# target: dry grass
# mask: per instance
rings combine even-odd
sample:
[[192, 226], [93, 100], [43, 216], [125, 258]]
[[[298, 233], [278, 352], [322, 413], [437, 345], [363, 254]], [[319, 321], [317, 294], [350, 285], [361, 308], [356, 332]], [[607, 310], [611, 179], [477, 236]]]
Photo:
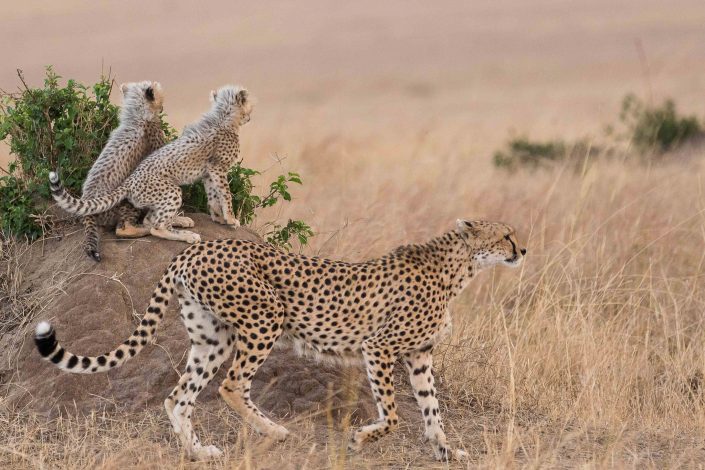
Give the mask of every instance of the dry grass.
[[[500, 269], [480, 275], [454, 306], [454, 335], [436, 351], [436, 366], [449, 439], [471, 453], [470, 467], [574, 467], [677, 467], [705, 465], [705, 398], [703, 388], [705, 329], [703, 322], [705, 259], [705, 211], [702, 182], [703, 164], [697, 155], [651, 168], [622, 162], [599, 162], [578, 173], [568, 169], [508, 175], [490, 168], [488, 159], [470, 158], [472, 147], [445, 131], [419, 133], [391, 144], [386, 138], [352, 142], [336, 136], [295, 144], [286, 165], [303, 171], [306, 181], [288, 212], [262, 214], [260, 220], [296, 215], [312, 221], [320, 233], [305, 251], [352, 260], [378, 255], [401, 243], [423, 240], [449, 228], [456, 216], [498, 218], [516, 225], [530, 252], [521, 270]], [[48, 421], [21, 410], [4, 410], [0, 416], [0, 467], [94, 468], [155, 467], [195, 468], [181, 454], [161, 409], [140, 414], [110, 413]], [[349, 430], [345, 419], [318, 416], [287, 417], [295, 436], [284, 444], [273, 444], [251, 435], [222, 405], [209, 404], [198, 409], [195, 420], [204, 440], [225, 447], [226, 458], [211, 465], [215, 468], [427, 467], [435, 464], [429, 459], [419, 419], [405, 420], [400, 431], [357, 456], [345, 456], [343, 445]], [[251, 143], [246, 151], [255, 165], [266, 166], [266, 148], [279, 146], [279, 142]], [[399, 372], [400, 394], [409, 393]]]

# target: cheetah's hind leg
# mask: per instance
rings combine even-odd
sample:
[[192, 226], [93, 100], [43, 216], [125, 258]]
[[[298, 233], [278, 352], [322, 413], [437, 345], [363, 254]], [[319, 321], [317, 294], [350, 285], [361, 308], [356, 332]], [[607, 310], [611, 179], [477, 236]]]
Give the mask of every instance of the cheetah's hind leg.
[[[236, 317], [245, 321], [243, 326], [239, 326], [237, 333], [236, 354], [231, 367], [219, 389], [220, 394], [227, 404], [232, 408], [250, 425], [259, 433], [280, 441], [285, 440], [289, 433], [286, 428], [272, 421], [251, 401], [250, 394], [252, 381], [257, 370], [266, 359], [271, 351], [274, 344], [282, 333], [282, 326], [284, 314], [284, 308], [274, 293], [270, 291], [269, 295], [265, 295], [257, 302], [252, 302], [247, 313], [241, 313]], [[250, 282], [256, 292], [263, 291], [264, 282], [250, 278]], [[230, 313], [234, 311], [223, 307], [223, 318], [231, 319]]]
[[181, 203], [180, 192], [180, 188], [173, 188], [174, 193], [171, 198], [167, 198], [151, 209], [147, 217], [148, 223], [150, 226], [150, 233], [154, 236], [170, 240], [183, 241], [189, 243], [197, 243], [201, 241], [200, 235], [194, 232], [183, 230], [174, 230], [172, 226], [178, 212]]
[[182, 320], [188, 330], [192, 346], [189, 355], [186, 369], [179, 382], [164, 403], [167, 414], [174, 430], [181, 442], [188, 457], [195, 460], [203, 460], [223, 455], [219, 448], [213, 445], [203, 446], [193, 430], [191, 419], [195, 401], [200, 393], [213, 378], [224, 361], [231, 355], [236, 336], [233, 327], [215, 318], [209, 309], [188, 293], [182, 285], [177, 290]]
[[140, 211], [130, 204], [128, 203], [123, 203], [118, 207], [119, 219], [115, 232], [116, 236], [123, 238], [138, 238], [146, 236], [150, 234], [149, 228], [139, 224]]

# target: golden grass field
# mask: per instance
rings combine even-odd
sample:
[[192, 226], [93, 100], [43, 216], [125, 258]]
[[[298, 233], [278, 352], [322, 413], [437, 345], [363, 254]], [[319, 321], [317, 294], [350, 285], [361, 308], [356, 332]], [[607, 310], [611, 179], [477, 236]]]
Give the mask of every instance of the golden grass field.
[[[457, 217], [497, 219], [513, 224], [530, 252], [520, 270], [499, 269], [481, 274], [454, 305], [454, 333], [435, 354], [441, 402], [450, 441], [471, 453], [467, 467], [499, 468], [514, 467], [705, 467], [705, 168], [702, 148], [692, 148], [659, 164], [645, 165], [617, 158], [578, 169], [558, 167], [549, 171], [506, 173], [492, 168], [491, 154], [513, 132], [539, 138], [586, 136], [600, 143], [604, 125], [616, 123], [621, 97], [630, 90], [647, 99], [675, 98], [682, 111], [704, 116], [705, 9], [699, 1], [484, 2], [359, 2], [331, 5], [325, 2], [263, 4], [219, 1], [194, 7], [163, 2], [123, 2], [116, 4], [69, 2], [3, 4], [3, 27], [0, 33], [5, 67], [0, 71], [0, 88], [11, 91], [16, 84], [13, 67], [23, 68], [30, 82], [39, 83], [43, 65], [50, 63], [64, 76], [91, 83], [105, 64], [123, 81], [154, 79], [163, 82], [169, 119], [179, 128], [208, 108], [207, 91], [229, 81], [245, 84], [259, 100], [250, 124], [242, 129], [244, 163], [267, 171], [261, 181], [283, 169], [299, 171], [305, 181], [289, 206], [260, 213], [255, 228], [272, 219], [304, 218], [318, 234], [303, 251], [352, 261], [378, 256], [400, 244], [421, 241], [451, 228]], [[133, 414], [101, 414], [52, 420], [0, 407], [0, 468], [201, 468], [183, 459], [162, 410]], [[226, 448], [226, 457], [207, 468], [445, 468], [431, 459], [419, 419], [403, 422], [399, 431], [355, 456], [343, 456], [345, 423], [303, 417], [289, 425], [296, 435], [284, 444], [271, 444], [253, 435], [223, 408], [200, 408], [194, 420], [203, 438]]]

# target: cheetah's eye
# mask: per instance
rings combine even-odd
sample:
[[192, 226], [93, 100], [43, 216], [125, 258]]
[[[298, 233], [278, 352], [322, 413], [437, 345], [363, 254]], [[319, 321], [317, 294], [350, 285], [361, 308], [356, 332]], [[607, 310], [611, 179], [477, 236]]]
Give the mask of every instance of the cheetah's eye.
[[505, 240], [510, 241], [510, 235], [505, 235], [504, 238]]

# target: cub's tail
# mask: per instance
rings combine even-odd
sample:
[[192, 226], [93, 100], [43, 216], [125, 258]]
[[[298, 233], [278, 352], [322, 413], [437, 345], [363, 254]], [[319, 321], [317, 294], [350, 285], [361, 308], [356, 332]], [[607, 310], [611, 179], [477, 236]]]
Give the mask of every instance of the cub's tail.
[[124, 199], [127, 195], [127, 188], [122, 185], [118, 187], [107, 195], [90, 199], [81, 199], [71, 196], [64, 188], [59, 179], [58, 174], [54, 172], [49, 173], [50, 186], [53, 197], [60, 207], [71, 214], [82, 216], [98, 214], [106, 211], [114, 207]]
[[97, 262], [101, 262], [101, 257], [99, 249], [99, 245], [100, 237], [95, 216], [85, 216], [83, 220], [85, 231], [85, 251], [87, 255]]
[[76, 355], [64, 349], [57, 340], [54, 329], [49, 322], [40, 322], [37, 326], [35, 332], [35, 343], [40, 354], [44, 359], [53, 363], [58, 367], [66, 372], [89, 374], [108, 371], [120, 366], [139, 353], [152, 338], [174, 291], [174, 269], [171, 265], [157, 285], [152, 295], [146, 312], [140, 324], [130, 337], [119, 346], [110, 352], [94, 357]]

